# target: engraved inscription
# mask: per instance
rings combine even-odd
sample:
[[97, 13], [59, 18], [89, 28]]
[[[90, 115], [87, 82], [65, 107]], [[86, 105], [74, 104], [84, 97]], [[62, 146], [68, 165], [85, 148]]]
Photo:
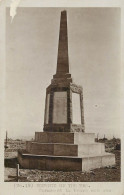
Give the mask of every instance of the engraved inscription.
[[58, 124], [66, 124], [67, 122], [67, 92], [54, 92], [53, 108], [53, 123]]

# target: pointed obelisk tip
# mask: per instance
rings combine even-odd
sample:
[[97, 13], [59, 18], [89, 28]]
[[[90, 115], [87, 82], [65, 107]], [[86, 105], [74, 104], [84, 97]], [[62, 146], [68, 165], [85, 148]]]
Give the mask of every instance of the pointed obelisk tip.
[[66, 10], [64, 10], [60, 12], [62, 13], [60, 14], [66, 14], [67, 13]]

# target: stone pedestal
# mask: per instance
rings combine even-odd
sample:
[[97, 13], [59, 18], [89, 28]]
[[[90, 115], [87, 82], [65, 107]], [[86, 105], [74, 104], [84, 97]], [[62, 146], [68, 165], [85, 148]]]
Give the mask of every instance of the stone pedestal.
[[64, 83], [57, 79], [57, 81], [53, 80], [51, 85], [47, 88], [46, 93], [46, 103], [45, 110], [44, 131], [55, 132], [84, 132], [84, 121], [83, 102], [83, 92], [82, 87], [72, 83], [68, 82], [65, 79], [65, 83]]
[[26, 146], [26, 150], [20, 151], [19, 150], [18, 156], [18, 160], [20, 164], [23, 168], [32, 169], [50, 170], [61, 171], [88, 171], [91, 169], [98, 168], [110, 165], [114, 165], [115, 163], [115, 156], [114, 154], [106, 153], [105, 150], [105, 145], [102, 143], [97, 143], [93, 140], [95, 140], [95, 134], [91, 133], [87, 133], [79, 132], [81, 133], [55, 132], [36, 132], [35, 135], [35, 139], [32, 143], [32, 141], [27, 141]]

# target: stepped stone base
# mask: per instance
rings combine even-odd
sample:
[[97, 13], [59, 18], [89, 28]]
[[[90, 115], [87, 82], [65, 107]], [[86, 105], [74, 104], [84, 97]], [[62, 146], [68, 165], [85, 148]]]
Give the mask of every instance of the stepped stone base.
[[35, 140], [36, 142], [47, 143], [61, 143], [76, 144], [93, 143], [94, 143], [95, 138], [95, 134], [93, 133], [87, 133], [77, 132], [73, 133], [67, 132], [35, 132]]
[[33, 141], [27, 141], [26, 146], [26, 150], [21, 151], [18, 151], [18, 160], [20, 164], [23, 168], [32, 169], [50, 170], [63, 171], [88, 171], [91, 169], [93, 169], [115, 164], [115, 156], [116, 155], [105, 152], [105, 145], [102, 143], [97, 143], [93, 140], [95, 140], [95, 134], [88, 133], [84, 133], [80, 132], [81, 133], [51, 132], [36, 132], [35, 135], [35, 140]]

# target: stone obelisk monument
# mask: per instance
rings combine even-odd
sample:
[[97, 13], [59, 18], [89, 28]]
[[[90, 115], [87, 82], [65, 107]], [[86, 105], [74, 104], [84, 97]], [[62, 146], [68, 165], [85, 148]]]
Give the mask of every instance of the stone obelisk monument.
[[[57, 65], [56, 74], [54, 75], [50, 85], [47, 87], [46, 94], [46, 99], [44, 127], [44, 131], [61, 132], [84, 132], [84, 122], [83, 101], [83, 96], [82, 87], [77, 85], [73, 84], [72, 80], [71, 75], [69, 72], [69, 67], [68, 48], [68, 44], [67, 23], [67, 18], [66, 11], [61, 12], [60, 29], [59, 37], [58, 54]], [[73, 108], [74, 101], [75, 101], [78, 100], [76, 103], [78, 106], [76, 110], [74, 105], [74, 107]], [[74, 115], [75, 115], [78, 114], [78, 119], [73, 120]]]
[[43, 132], [35, 132], [35, 141], [27, 141], [26, 146], [26, 150], [22, 150], [18, 151], [18, 160], [20, 164], [23, 168], [47, 170], [74, 171], [80, 170], [81, 171], [87, 171], [92, 169], [115, 164], [115, 155], [105, 152], [105, 145], [102, 143], [95, 143], [95, 133], [85, 133], [84, 128], [83, 94], [82, 87], [77, 85], [73, 83], [69, 69], [68, 44], [67, 21], [67, 15], [66, 11], [62, 11], [61, 13], [59, 38], [58, 53], [56, 74], [54, 75], [50, 85], [46, 88], [46, 96], [44, 120], [44, 125]]

